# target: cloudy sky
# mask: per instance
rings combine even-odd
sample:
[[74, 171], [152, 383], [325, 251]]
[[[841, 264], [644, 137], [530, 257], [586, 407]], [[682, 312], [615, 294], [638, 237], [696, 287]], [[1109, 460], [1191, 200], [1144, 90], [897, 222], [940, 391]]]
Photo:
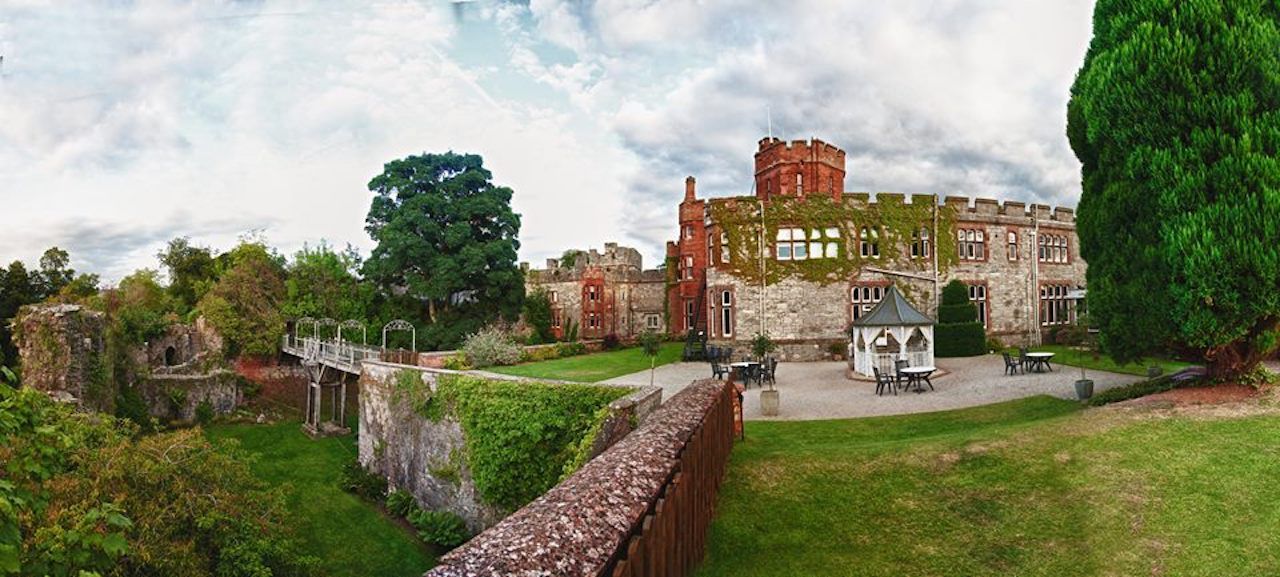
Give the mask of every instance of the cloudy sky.
[[227, 249], [240, 236], [254, 231], [287, 253], [319, 240], [371, 249], [363, 225], [371, 196], [366, 185], [387, 160], [421, 152], [462, 151], [482, 154], [496, 181], [515, 189], [514, 208], [523, 215], [521, 258], [537, 263], [570, 247], [588, 248], [613, 240], [640, 248], [651, 266], [672, 234], [685, 175], [697, 176], [701, 195], [750, 194], [752, 152], [769, 127], [782, 139], [822, 138], [847, 150], [847, 190], [977, 195], [1073, 206], [1079, 197], [1078, 166], [1064, 138], [1066, 94], [1089, 41], [1091, 0], [661, 0], [399, 1], [91, 2], [0, 0], [0, 261], [33, 260], [50, 244], [70, 250], [75, 266], [114, 280], [138, 267], [156, 267], [154, 255], [170, 237], [189, 236], [197, 243]]

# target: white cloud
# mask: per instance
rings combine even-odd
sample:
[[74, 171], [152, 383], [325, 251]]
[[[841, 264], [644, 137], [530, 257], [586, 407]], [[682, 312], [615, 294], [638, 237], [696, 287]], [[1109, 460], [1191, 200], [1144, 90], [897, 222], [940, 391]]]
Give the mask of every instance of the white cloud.
[[464, 4], [459, 13], [447, 2], [311, 3], [271, 0], [253, 4], [8, 4], [0, 13], [0, 48], [5, 55], [0, 98], [0, 259], [34, 259], [48, 244], [63, 243], [80, 265], [116, 278], [138, 266], [156, 266], [151, 256], [168, 237], [183, 234], [223, 247], [248, 228], [265, 227], [268, 239], [289, 251], [318, 238], [369, 248], [363, 228], [368, 182], [387, 160], [428, 150], [482, 153], [497, 182], [516, 189], [514, 204], [523, 217], [521, 255], [534, 262], [570, 247], [597, 246], [610, 239], [638, 245], [652, 264], [671, 234], [685, 174], [696, 175], [702, 194], [749, 194], [752, 151], [766, 130], [766, 106], [771, 107], [775, 134], [788, 140], [815, 136], [847, 149], [850, 189], [981, 195], [1073, 204], [1078, 194], [1078, 168], [1064, 137], [1066, 93], [1088, 41], [1091, 3], [954, 0], [759, 2], [743, 0], [542, 0]]

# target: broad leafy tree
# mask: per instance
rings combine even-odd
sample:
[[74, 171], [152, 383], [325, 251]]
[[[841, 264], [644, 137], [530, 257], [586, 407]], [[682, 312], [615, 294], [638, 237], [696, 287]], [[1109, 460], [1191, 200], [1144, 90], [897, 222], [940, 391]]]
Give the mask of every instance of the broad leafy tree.
[[217, 270], [212, 252], [209, 248], [192, 245], [187, 237], [181, 237], [170, 240], [165, 249], [158, 253], [157, 257], [168, 273], [170, 293], [177, 299], [183, 311], [191, 310], [215, 282], [217, 274]]
[[1200, 352], [1216, 376], [1230, 376], [1249, 369], [1276, 346], [1280, 312], [1280, 126], [1280, 3], [1261, 0], [1098, 0], [1094, 15], [1094, 36], [1074, 86], [1068, 110], [1068, 138], [1082, 165], [1083, 192], [1078, 219], [1082, 255], [1088, 262], [1088, 303], [1103, 349], [1122, 362], [1167, 345]]
[[[369, 182], [369, 189], [376, 194], [367, 217], [367, 230], [377, 245], [363, 267], [365, 276], [393, 294], [402, 294], [423, 303], [429, 322], [445, 324], [465, 321], [471, 324], [498, 316], [513, 320], [519, 313], [524, 293], [522, 273], [516, 264], [520, 218], [511, 208], [512, 189], [494, 185], [479, 155], [449, 153], [412, 156], [385, 164], [384, 171]], [[446, 342], [461, 340], [460, 331], [452, 331], [436, 345], [457, 344]]]
[[55, 246], [46, 250], [39, 259], [39, 274], [42, 299], [58, 295], [62, 288], [70, 284], [75, 277], [75, 271], [69, 266], [70, 258], [67, 252]]
[[267, 355], [276, 352], [285, 329], [282, 307], [285, 295], [283, 260], [273, 254], [262, 244], [254, 242], [242, 242], [239, 246], [217, 259], [226, 268], [218, 280], [200, 301], [197, 310], [204, 315], [225, 340], [226, 353], [231, 356], [248, 355]]
[[357, 274], [361, 263], [358, 253], [351, 247], [341, 253], [324, 243], [314, 247], [304, 246], [294, 257], [287, 267], [285, 314], [290, 317], [332, 318], [341, 321], [351, 319], [367, 321], [367, 310], [371, 295], [370, 287], [362, 282]]

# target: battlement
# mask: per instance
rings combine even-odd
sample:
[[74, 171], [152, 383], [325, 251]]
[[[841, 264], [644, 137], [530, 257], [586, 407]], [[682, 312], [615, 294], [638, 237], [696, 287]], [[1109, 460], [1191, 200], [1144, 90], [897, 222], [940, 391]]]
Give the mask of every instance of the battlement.
[[[1066, 207], [1053, 207], [1043, 204], [1029, 204], [1019, 201], [1002, 201], [986, 197], [970, 197], [950, 195], [944, 197], [941, 204], [955, 210], [958, 215], [965, 215], [999, 217], [1016, 217], [1035, 218], [1039, 220], [1071, 223], [1075, 223], [1075, 209]], [[870, 205], [887, 200], [894, 203], [901, 203], [903, 195], [896, 193], [877, 193], [876, 201], [868, 200], [869, 195], [865, 193], [845, 193], [845, 200]], [[910, 195], [913, 204], [933, 202], [933, 195]]]
[[[578, 251], [571, 266], [566, 266], [561, 258], [547, 258], [543, 269], [525, 269], [526, 274], [540, 276], [567, 276], [590, 269], [602, 269], [611, 272], [643, 271], [643, 261], [641, 253], [634, 248], [622, 246], [615, 242], [606, 242], [602, 251], [593, 248], [585, 251]], [[528, 267], [527, 263], [522, 263], [522, 267]]]
[[818, 139], [785, 141], [771, 136], [760, 140], [758, 150], [754, 157], [757, 197], [765, 200], [774, 196], [801, 196], [821, 194], [837, 198], [843, 192], [845, 176], [845, 152], [836, 146]]

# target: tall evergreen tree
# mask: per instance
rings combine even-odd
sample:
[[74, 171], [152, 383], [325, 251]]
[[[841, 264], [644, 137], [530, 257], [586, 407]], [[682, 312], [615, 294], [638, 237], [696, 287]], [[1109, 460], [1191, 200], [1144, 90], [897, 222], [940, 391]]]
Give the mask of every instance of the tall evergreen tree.
[[[490, 172], [484, 168], [480, 155], [447, 153], [412, 156], [385, 164], [384, 171], [369, 182], [369, 189], [376, 194], [367, 217], [367, 230], [377, 245], [363, 267], [365, 275], [391, 293], [403, 293], [424, 303], [429, 322], [460, 323], [464, 317], [449, 313], [463, 307], [471, 312], [465, 317], [470, 324], [500, 315], [512, 321], [518, 316], [524, 294], [523, 275], [516, 263], [520, 217], [511, 210], [512, 189], [493, 185]], [[460, 339], [462, 334], [453, 334], [436, 345], [443, 345]]]
[[1276, 346], [1280, 315], [1280, 120], [1280, 4], [1270, 0], [1098, 0], [1094, 15], [1094, 36], [1076, 80], [1067, 112], [1069, 142], [1082, 164], [1082, 193], [1078, 223], [1082, 255], [1088, 262], [1089, 315], [1100, 330], [1100, 346], [1118, 360], [1129, 360], [1166, 345], [1202, 352], [1216, 376], [1229, 376], [1249, 369]]

